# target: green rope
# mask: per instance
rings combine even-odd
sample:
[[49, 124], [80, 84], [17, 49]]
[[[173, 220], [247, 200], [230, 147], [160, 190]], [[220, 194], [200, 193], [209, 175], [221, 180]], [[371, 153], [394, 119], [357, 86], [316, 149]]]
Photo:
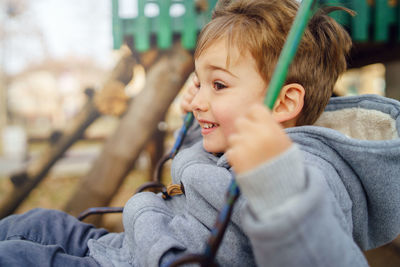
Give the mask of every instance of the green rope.
[[289, 67], [295, 56], [302, 37], [309, 20], [313, 13], [313, 7], [315, 0], [303, 0], [300, 6], [286, 41], [279, 58], [271, 80], [268, 88], [264, 103], [267, 106], [272, 110], [275, 102], [279, 95], [280, 91], [283, 86], [286, 79]]

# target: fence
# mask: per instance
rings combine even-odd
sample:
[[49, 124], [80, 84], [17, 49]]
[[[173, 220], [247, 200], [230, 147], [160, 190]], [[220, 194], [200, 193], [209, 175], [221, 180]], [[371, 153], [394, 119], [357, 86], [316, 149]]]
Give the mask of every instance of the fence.
[[[195, 48], [198, 31], [210, 20], [212, 11], [217, 1], [218, 0], [209, 0], [204, 2], [208, 3], [206, 10], [201, 10], [196, 7], [196, 0], [112, 0], [112, 6], [114, 49], [118, 49], [126, 39], [132, 38], [133, 42], [132, 45], [137, 51], [142, 52], [146, 51], [154, 44], [160, 49], [170, 49], [174, 36], [180, 36], [182, 45], [186, 49], [191, 50]], [[400, 6], [397, 0], [319, 0], [320, 4], [335, 5], [345, 6], [357, 12], [357, 16], [353, 17], [344, 12], [338, 11], [333, 12], [331, 16], [344, 26], [349, 32], [355, 42], [386, 42], [393, 41], [400, 42]], [[121, 10], [121, 1], [130, 1], [136, 5], [137, 15], [130, 17], [126, 17], [120, 16]]]
[[[197, 9], [194, 0], [130, 0], [137, 3], [137, 16], [132, 18], [120, 18], [120, 0], [112, 0], [113, 27], [114, 49], [118, 49], [127, 37], [132, 37], [134, 46], [137, 51], [142, 52], [148, 50], [151, 46], [152, 36], [155, 37], [158, 49], [166, 49], [170, 48], [172, 44], [173, 36], [176, 35], [181, 37], [182, 45], [185, 49], [192, 50], [196, 46], [197, 35], [199, 31], [211, 18], [211, 12], [218, 0], [208, 0], [208, 7], [206, 11], [201, 11]], [[145, 10], [153, 10], [148, 12]]]
[[335, 0], [322, 0], [319, 2], [323, 3], [341, 5], [349, 8], [357, 12], [357, 16], [353, 17], [343, 12], [336, 12], [332, 13], [332, 17], [333, 17], [348, 29], [352, 37], [355, 42], [389, 42], [395, 35], [396, 41], [400, 41], [400, 7], [397, 0]]

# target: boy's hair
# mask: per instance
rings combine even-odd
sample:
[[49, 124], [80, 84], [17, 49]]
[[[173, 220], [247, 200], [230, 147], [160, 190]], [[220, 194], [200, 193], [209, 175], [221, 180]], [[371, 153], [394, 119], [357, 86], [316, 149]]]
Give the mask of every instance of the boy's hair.
[[[199, 57], [213, 42], [226, 36], [228, 52], [232, 45], [237, 47], [239, 51], [249, 51], [257, 63], [258, 71], [268, 84], [280, 54], [299, 7], [299, 3], [295, 0], [220, 0], [214, 12], [212, 21], [204, 27], [200, 35], [195, 53], [195, 58]], [[331, 96], [335, 84], [339, 75], [346, 70], [346, 57], [351, 47], [351, 39], [348, 34], [340, 25], [327, 15], [330, 11], [340, 9], [350, 11], [344, 8], [320, 8], [309, 22], [295, 57], [289, 69], [286, 84], [293, 83], [299, 83], [305, 88], [304, 107], [295, 125], [312, 125], [323, 111]], [[229, 65], [229, 55], [226, 63]]]

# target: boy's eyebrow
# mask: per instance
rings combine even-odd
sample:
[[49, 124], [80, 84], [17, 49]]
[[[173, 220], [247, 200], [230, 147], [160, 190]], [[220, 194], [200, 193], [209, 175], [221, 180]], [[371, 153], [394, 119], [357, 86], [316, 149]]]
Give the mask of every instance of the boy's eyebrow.
[[[206, 68], [209, 69], [214, 70], [218, 70], [226, 72], [232, 76], [236, 78], [238, 78], [237, 76], [225, 68], [219, 66], [211, 65], [207, 65]], [[198, 77], [198, 74], [196, 69], [194, 72], [197, 77]]]
[[213, 65], [208, 65], [207, 68], [209, 68], [213, 70], [220, 70], [226, 72], [232, 76], [236, 78], [239, 78], [231, 72], [225, 68]]

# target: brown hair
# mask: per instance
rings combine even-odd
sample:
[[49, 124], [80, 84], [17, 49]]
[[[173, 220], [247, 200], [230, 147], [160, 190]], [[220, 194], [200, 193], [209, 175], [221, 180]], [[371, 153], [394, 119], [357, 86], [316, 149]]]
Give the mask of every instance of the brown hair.
[[[195, 58], [199, 57], [213, 42], [223, 37], [227, 39], [228, 51], [233, 44], [240, 51], [249, 51], [257, 63], [257, 67], [260, 74], [268, 84], [293, 21], [298, 11], [299, 5], [296, 0], [220, 0], [214, 12], [212, 21], [204, 27], [200, 35], [195, 53]], [[338, 77], [346, 68], [346, 57], [351, 47], [351, 39], [345, 30], [340, 25], [327, 15], [331, 11], [341, 9], [351, 13], [348, 9], [338, 7], [320, 8], [311, 19], [305, 32], [295, 57], [289, 69], [286, 84], [293, 83], [300, 83], [306, 90], [303, 109], [297, 121], [297, 125], [313, 124], [323, 111], [329, 100]], [[229, 57], [226, 63], [229, 64]]]

